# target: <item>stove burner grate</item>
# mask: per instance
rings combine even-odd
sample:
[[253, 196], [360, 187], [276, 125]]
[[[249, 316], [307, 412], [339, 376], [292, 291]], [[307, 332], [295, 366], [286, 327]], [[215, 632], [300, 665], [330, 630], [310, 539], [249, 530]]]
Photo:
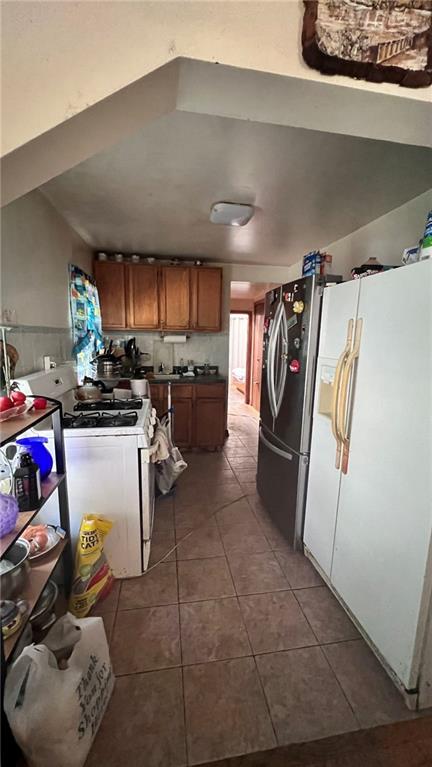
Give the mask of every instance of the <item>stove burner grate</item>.
[[64, 428], [69, 428], [73, 429], [82, 428], [110, 428], [126, 426], [134, 426], [138, 419], [138, 414], [132, 411], [127, 413], [123, 412], [119, 413], [99, 412], [81, 413], [77, 415], [65, 412], [63, 416], [62, 423]]
[[96, 400], [90, 400], [79, 402], [73, 408], [74, 412], [79, 411], [106, 411], [119, 410], [124, 411], [139, 410], [144, 406], [141, 398], [132, 398], [130, 399], [118, 399]]

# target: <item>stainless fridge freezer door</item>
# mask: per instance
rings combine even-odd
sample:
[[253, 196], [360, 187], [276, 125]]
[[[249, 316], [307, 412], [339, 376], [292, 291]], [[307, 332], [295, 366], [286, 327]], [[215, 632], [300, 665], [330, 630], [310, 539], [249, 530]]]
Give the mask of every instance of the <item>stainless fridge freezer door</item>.
[[[272, 430], [279, 441], [300, 453], [308, 453], [310, 448], [310, 437], [314, 379], [317, 351], [322, 289], [316, 282], [315, 277], [305, 277], [293, 283], [283, 286], [283, 298], [281, 306], [284, 310], [284, 321], [283, 325], [286, 329], [286, 342], [284, 346], [285, 370], [277, 415]], [[304, 309], [298, 312], [299, 305]]]
[[275, 316], [269, 341], [267, 361], [267, 385], [269, 397], [270, 408], [273, 419], [273, 425], [277, 418], [280, 409], [285, 386], [286, 376], [287, 342], [288, 342], [286, 318], [283, 305], [279, 304]]
[[274, 419], [274, 407], [273, 366], [268, 363], [272, 354], [272, 347], [274, 336], [275, 318], [280, 306], [281, 294], [281, 288], [279, 287], [267, 293], [265, 299], [265, 312], [263, 336], [263, 360], [261, 392], [260, 415], [261, 419], [268, 429], [272, 430]]
[[263, 503], [271, 519], [281, 532], [289, 545], [299, 549], [302, 543], [306, 482], [307, 478], [308, 457], [285, 448], [273, 438], [272, 434], [260, 427], [257, 478], [257, 489]]

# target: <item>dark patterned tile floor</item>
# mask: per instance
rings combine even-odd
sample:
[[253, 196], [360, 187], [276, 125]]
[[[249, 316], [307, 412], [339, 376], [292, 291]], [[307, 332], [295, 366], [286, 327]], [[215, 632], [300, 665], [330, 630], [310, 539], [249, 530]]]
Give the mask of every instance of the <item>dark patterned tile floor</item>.
[[[346, 761], [337, 759], [338, 744], [356, 743], [361, 729], [404, 720], [407, 728], [423, 721], [407, 710], [387, 675], [309, 561], [289, 548], [263, 509], [255, 485], [257, 438], [257, 420], [237, 404], [230, 418], [230, 435], [222, 452], [188, 455], [189, 467], [179, 481], [175, 495], [157, 500], [151, 565], [158, 565], [140, 578], [116, 583], [110, 597], [94, 611], [104, 618], [117, 684], [86, 766], [122, 767], [126, 764], [144, 764], [148, 767], [180, 767], [211, 762], [222, 767], [286, 767], [290, 765], [314, 767], [412, 767], [429, 765], [426, 744], [406, 748], [402, 741], [393, 761], [386, 762], [382, 753], [360, 757], [360, 749], [352, 748]], [[317, 749], [319, 742], [335, 744], [327, 762]], [[302, 753], [311, 755], [309, 761], [301, 761]], [[293, 743], [304, 742], [303, 752]]]

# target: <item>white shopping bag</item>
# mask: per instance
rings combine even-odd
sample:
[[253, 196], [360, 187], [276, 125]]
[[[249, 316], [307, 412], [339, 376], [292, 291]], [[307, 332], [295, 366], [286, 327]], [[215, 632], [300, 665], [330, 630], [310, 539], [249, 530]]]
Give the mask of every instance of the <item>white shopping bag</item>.
[[167, 458], [156, 465], [156, 482], [160, 493], [164, 495], [170, 492], [178, 478], [188, 465], [183, 459], [180, 452], [177, 447], [172, 447], [170, 454]]
[[[27, 646], [9, 670], [5, 684], [4, 707], [12, 732], [30, 767], [82, 767], [85, 761], [112, 693], [114, 682], [107, 641], [102, 618], [96, 617], [77, 619], [67, 612], [55, 625], [46, 639], [47, 644]], [[73, 648], [64, 671], [58, 668], [56, 657], [64, 656], [67, 645]]]

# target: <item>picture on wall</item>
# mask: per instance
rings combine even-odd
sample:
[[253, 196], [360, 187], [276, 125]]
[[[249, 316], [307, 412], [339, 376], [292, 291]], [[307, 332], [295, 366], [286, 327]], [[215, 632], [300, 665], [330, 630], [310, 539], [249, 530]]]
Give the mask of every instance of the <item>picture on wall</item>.
[[388, 81], [407, 87], [424, 87], [432, 84], [432, 0], [304, 0], [305, 9], [302, 35], [303, 57], [307, 64], [325, 74], [339, 74], [376, 82]]

